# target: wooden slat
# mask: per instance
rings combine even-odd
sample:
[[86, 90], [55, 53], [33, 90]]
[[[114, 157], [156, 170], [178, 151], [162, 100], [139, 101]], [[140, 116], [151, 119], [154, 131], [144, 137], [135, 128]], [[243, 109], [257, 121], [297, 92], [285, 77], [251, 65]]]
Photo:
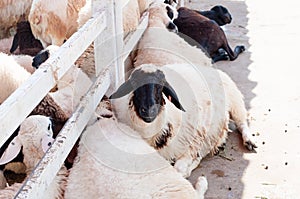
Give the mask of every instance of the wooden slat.
[[78, 107], [72, 116], [68, 121], [55, 140], [52, 146], [48, 150], [43, 158], [39, 163], [34, 171], [30, 177], [25, 183], [22, 188], [17, 194], [16, 198], [20, 199], [31, 198], [43, 198], [46, 189], [53, 180], [56, 174], [59, 170], [65, 159], [83, 130], [100, 101], [104, 95], [110, 84], [109, 71], [107, 68], [99, 76], [87, 94], [83, 99]]
[[2, 146], [12, 133], [42, 99], [48, 92], [65, 73], [92, 42], [98, 36], [100, 32], [104, 30], [106, 26], [106, 21], [105, 12], [103, 11], [98, 13], [92, 18], [79, 30], [61, 46], [59, 50], [44, 63], [29, 79], [8, 98], [3, 103], [0, 107], [0, 127], [1, 131], [0, 136], [0, 146]]

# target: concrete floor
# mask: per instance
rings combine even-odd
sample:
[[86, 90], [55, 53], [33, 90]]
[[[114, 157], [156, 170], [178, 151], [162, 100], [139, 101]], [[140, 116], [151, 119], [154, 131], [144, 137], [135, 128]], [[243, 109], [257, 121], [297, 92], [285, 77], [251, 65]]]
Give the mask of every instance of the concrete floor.
[[244, 95], [247, 108], [249, 112], [249, 120], [253, 135], [258, 147], [255, 153], [251, 153], [244, 149], [240, 135], [236, 132], [230, 133], [225, 150], [216, 156], [205, 158], [197, 169], [193, 173], [189, 180], [193, 183], [200, 174], [208, 177], [209, 188], [206, 194], [206, 199], [225, 199], [229, 198], [236, 199], [242, 198], [247, 199], [255, 198], [264, 199], [293, 199], [300, 198], [300, 147], [298, 147], [300, 140], [300, 67], [298, 60], [298, 46], [300, 42], [300, 31], [298, 26], [300, 21], [299, 2], [295, 0], [277, 1], [266, 0], [262, 1], [258, 0], [193, 0], [190, 2], [186, 1], [185, 7], [203, 10], [210, 9], [213, 5], [221, 4], [228, 8], [232, 15], [233, 19], [232, 23], [226, 26], [226, 33], [231, 46], [243, 44], [248, 49], [233, 62], [227, 61], [217, 62], [215, 66], [229, 74], [236, 83]]

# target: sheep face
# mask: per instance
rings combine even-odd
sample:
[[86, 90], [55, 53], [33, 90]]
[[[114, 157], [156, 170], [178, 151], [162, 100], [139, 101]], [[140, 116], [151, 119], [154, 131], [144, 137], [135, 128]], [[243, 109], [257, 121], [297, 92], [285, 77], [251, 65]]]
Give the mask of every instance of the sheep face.
[[214, 19], [220, 26], [231, 23], [232, 18], [231, 15], [228, 10], [224, 7], [220, 5], [216, 5], [218, 6], [215, 6], [210, 10], [215, 12], [215, 17]]
[[44, 116], [40, 115], [32, 115], [25, 119], [20, 126], [20, 130], [17, 136], [12, 140], [0, 159], [0, 165], [5, 164], [9, 162], [15, 158], [19, 153], [23, 147], [24, 157], [24, 164], [33, 166], [31, 164], [25, 163], [25, 161], [33, 162], [37, 161], [42, 158], [47, 149], [49, 148], [53, 141], [52, 123], [49, 117]]
[[177, 26], [172, 21], [178, 17], [178, 13], [176, 9], [173, 7], [167, 4], [163, 3], [159, 3], [155, 2], [156, 3], [152, 3], [149, 8], [149, 15], [150, 17], [149, 22], [149, 26], [153, 26], [157, 27], [159, 26], [163, 28], [165, 28], [165, 27], [169, 30], [173, 32], [178, 32]]
[[55, 45], [51, 45], [49, 46], [45, 49], [40, 51], [33, 59], [32, 66], [36, 68], [37, 70], [39, 66], [47, 60], [50, 56], [52, 54], [56, 51], [57, 51], [59, 47]]
[[111, 99], [119, 98], [133, 92], [132, 96], [129, 103], [133, 108], [137, 116], [141, 119], [146, 123], [150, 123], [154, 121], [161, 112], [165, 103], [163, 96], [163, 93], [168, 100], [174, 104], [179, 110], [185, 111], [179, 101], [176, 93], [169, 83], [167, 81], [163, 72], [154, 66], [152, 65], [143, 65], [140, 67], [135, 69], [132, 73], [128, 80], [120, 86], [116, 92], [112, 94]]

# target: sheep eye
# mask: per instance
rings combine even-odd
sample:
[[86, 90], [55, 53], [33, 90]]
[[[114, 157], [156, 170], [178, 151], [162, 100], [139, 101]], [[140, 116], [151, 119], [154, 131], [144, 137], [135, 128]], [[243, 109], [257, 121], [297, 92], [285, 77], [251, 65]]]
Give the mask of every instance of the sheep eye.
[[48, 146], [51, 146], [52, 143], [50, 142], [48, 142]]

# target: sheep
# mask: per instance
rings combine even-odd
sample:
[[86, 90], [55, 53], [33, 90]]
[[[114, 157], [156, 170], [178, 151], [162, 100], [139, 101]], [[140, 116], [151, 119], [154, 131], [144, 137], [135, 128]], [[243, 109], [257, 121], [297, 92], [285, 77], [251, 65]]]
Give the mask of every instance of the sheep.
[[[49, 0], [33, 0], [28, 19], [30, 23], [33, 35], [40, 40], [44, 48], [51, 44], [61, 46], [64, 42], [67, 39], [75, 32], [78, 30], [78, 21], [80, 9], [90, 0], [55, 0], [57, 1]], [[80, 18], [80, 23], [83, 24], [84, 17]]]
[[3, 38], [11, 36], [11, 30], [14, 29], [18, 21], [25, 19], [26, 20], [28, 16], [31, 6], [32, 0], [2, 0], [0, 3], [0, 38]]
[[156, 66], [152, 64], [144, 64], [134, 69], [128, 80], [123, 83], [110, 97], [114, 106], [114, 110], [118, 119], [140, 133], [142, 137], [164, 157], [171, 162], [175, 163], [174, 167], [187, 178], [193, 169], [197, 167], [203, 157], [210, 153], [214, 153], [218, 151], [218, 147], [225, 143], [228, 129], [229, 115], [233, 119], [242, 135], [244, 145], [250, 150], [254, 150], [257, 147], [251, 139], [251, 133], [247, 123], [247, 112], [244, 105], [243, 96], [229, 76], [218, 70], [210, 67], [196, 66], [189, 64], [173, 64], [162, 66]]
[[166, 64], [179, 63], [188, 63], [199, 64], [211, 67], [212, 63], [210, 58], [200, 49], [190, 45], [186, 41], [175, 34], [171, 31], [176, 31], [176, 27], [171, 20], [177, 17], [177, 12], [174, 8], [169, 5], [159, 2], [155, 2], [150, 5], [149, 10], [149, 19], [148, 26], [140, 40], [138, 44], [137, 50], [137, 54], [134, 60], [134, 67], [138, 66], [142, 64], [152, 63], [161, 66]]
[[221, 5], [216, 5], [208, 11], [203, 11], [193, 10], [196, 12], [210, 19], [210, 20], [214, 20], [219, 26], [224, 26], [222, 25], [230, 24], [232, 20], [232, 17], [228, 10], [228, 9]]
[[[36, 165], [41, 159], [46, 151], [53, 142], [53, 137], [51, 118], [39, 115], [32, 115], [24, 120], [21, 125], [20, 130], [18, 136], [14, 138], [0, 159], [0, 164], [4, 164], [8, 162], [18, 155], [20, 150], [22, 149], [24, 156], [24, 163], [26, 166], [26, 172], [28, 177]], [[66, 187], [67, 171], [63, 165], [60, 170], [55, 177], [53, 181], [47, 188], [44, 198], [63, 198], [63, 193], [65, 185]], [[3, 190], [0, 190], [0, 198], [13, 198], [13, 197], [21, 187], [23, 185], [20, 183], [16, 183], [11, 186]]]
[[[243, 45], [235, 47], [234, 51], [230, 48], [225, 34], [221, 27], [214, 21], [207, 18], [201, 15], [195, 11], [185, 7], [180, 7], [178, 10], [178, 16], [173, 22], [178, 28], [178, 30], [181, 34], [181, 36], [188, 40], [192, 45], [196, 45], [202, 48], [207, 52], [214, 62], [222, 60], [228, 60], [232, 61], [236, 59], [240, 53], [246, 50]], [[219, 49], [224, 49], [227, 54], [223, 54], [219, 52]]]
[[17, 23], [17, 31], [14, 37], [10, 51], [10, 53], [14, 53], [19, 46], [19, 54], [34, 56], [43, 49], [43, 47], [40, 41], [36, 39], [35, 38], [32, 33], [29, 22], [27, 21], [21, 21]]
[[[139, 134], [124, 124], [117, 122], [111, 111], [99, 107], [96, 113], [98, 119], [92, 118], [89, 125], [82, 134], [78, 151], [78, 155], [73, 166], [70, 170], [67, 185], [65, 192], [65, 199], [72, 198], [72, 199], [81, 198], [202, 198], [207, 188], [207, 181], [205, 177], [201, 176], [196, 184], [196, 189], [185, 179], [152, 148], [139, 136]], [[99, 115], [100, 112], [105, 115]]]

